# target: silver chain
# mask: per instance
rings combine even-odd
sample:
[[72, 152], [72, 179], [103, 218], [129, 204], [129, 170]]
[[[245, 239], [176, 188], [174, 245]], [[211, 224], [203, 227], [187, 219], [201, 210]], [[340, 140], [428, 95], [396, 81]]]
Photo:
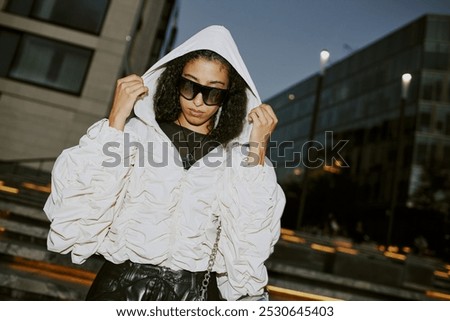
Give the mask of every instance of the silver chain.
[[206, 297], [207, 290], [211, 276], [211, 273], [214, 265], [215, 259], [217, 255], [221, 230], [221, 222], [219, 222], [219, 224], [217, 228], [217, 232], [215, 242], [212, 249], [208, 263], [207, 271], [206, 272], [203, 279], [200, 294], [200, 301], [205, 301]]

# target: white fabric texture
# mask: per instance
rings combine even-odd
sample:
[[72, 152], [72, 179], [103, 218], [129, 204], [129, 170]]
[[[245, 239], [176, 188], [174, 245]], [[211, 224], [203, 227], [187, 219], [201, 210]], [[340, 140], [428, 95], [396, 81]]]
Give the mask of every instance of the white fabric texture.
[[[135, 117], [128, 122], [123, 133], [110, 127], [107, 119], [100, 120], [88, 129], [77, 146], [64, 150], [58, 158], [52, 172], [52, 191], [43, 209], [52, 223], [48, 237], [48, 249], [63, 254], [70, 253], [74, 263], [81, 264], [92, 255], [98, 254], [117, 264], [127, 260], [164, 266], [176, 270], [205, 271], [216, 235], [218, 220], [222, 222], [222, 232], [214, 270], [218, 272], [218, 283], [221, 294], [226, 300], [235, 300], [244, 295], [260, 295], [268, 280], [267, 271], [264, 265], [280, 235], [280, 219], [285, 203], [285, 196], [277, 182], [274, 170], [267, 158], [265, 166], [245, 166], [246, 153], [242, 145], [248, 141], [251, 126], [247, 123], [242, 134], [226, 147], [219, 146], [187, 170], [183, 168], [178, 152], [169, 139], [159, 127], [154, 118], [152, 94], [135, 104]], [[248, 111], [260, 104], [260, 98], [228, 30], [220, 26], [211, 26], [201, 31], [164, 57], [144, 74], [144, 81], [152, 93], [156, 87], [156, 81], [168, 61], [194, 50], [207, 49], [217, 52], [230, 62], [248, 84]]]

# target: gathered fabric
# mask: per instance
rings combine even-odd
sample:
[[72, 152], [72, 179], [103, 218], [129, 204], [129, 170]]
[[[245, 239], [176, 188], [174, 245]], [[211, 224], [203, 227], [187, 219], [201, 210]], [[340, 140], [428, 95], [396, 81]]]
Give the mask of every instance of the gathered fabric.
[[165, 135], [156, 132], [148, 133], [147, 140], [167, 144], [167, 156], [154, 144], [151, 150], [145, 149], [144, 153], [160, 159], [166, 156], [168, 164], [158, 168], [145, 161], [139, 165], [138, 148], [132, 150], [129, 156], [123, 156], [120, 164], [113, 167], [105, 166], [105, 162], [115, 161], [102, 153], [102, 146], [110, 141], [121, 145], [113, 149], [122, 155], [125, 134], [142, 131], [144, 124], [136, 119], [129, 122], [125, 133], [110, 128], [106, 119], [96, 123], [81, 140], [79, 145], [64, 151], [56, 161], [52, 174], [52, 191], [44, 208], [51, 222], [47, 245], [49, 250], [64, 254], [71, 253], [72, 262], [81, 264], [92, 255], [99, 254], [114, 263], [119, 264], [129, 260], [136, 263], [159, 265], [175, 270], [185, 270], [193, 272], [205, 271], [216, 235], [219, 216], [222, 223], [222, 234], [219, 244], [219, 252], [212, 270], [219, 273], [217, 282], [223, 297], [230, 301], [245, 295], [260, 294], [267, 283], [267, 271], [263, 263], [271, 253], [280, 233], [279, 221], [284, 205], [284, 194], [276, 182], [275, 174], [271, 165], [248, 167], [242, 166], [245, 156], [239, 148], [225, 150], [220, 146], [201, 159], [188, 170], [184, 169], [176, 150]]

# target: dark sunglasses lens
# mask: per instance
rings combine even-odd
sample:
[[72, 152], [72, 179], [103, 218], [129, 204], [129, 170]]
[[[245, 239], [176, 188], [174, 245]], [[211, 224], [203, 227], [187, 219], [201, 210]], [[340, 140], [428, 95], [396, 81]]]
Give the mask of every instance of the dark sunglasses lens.
[[195, 95], [194, 88], [194, 83], [186, 79], [182, 78], [181, 79], [179, 85], [179, 90], [181, 95], [185, 98], [189, 100], [193, 99]]
[[218, 89], [210, 88], [202, 91], [203, 98], [206, 105], [221, 105], [225, 97], [226, 91]]

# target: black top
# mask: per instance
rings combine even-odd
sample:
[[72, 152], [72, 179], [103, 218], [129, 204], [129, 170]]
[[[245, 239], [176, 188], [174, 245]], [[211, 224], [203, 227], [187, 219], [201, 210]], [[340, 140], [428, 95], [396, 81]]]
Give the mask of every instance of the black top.
[[159, 123], [160, 127], [172, 142], [179, 152], [184, 168], [187, 170], [197, 161], [207, 154], [213, 149], [219, 145], [219, 143], [208, 138], [210, 136], [202, 134], [183, 127], [173, 122], [166, 122], [164, 123]]

